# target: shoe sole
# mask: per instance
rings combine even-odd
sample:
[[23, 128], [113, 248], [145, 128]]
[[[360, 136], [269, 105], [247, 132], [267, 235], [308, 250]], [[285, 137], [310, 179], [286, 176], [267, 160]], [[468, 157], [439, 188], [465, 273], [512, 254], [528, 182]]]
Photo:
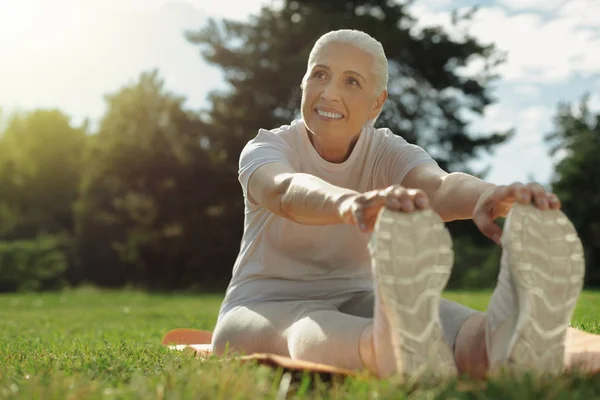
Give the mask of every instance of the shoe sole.
[[542, 211], [530, 205], [514, 204], [507, 221], [510, 225], [505, 243], [509, 252], [510, 272], [517, 291], [519, 311], [514, 330], [507, 348], [507, 365], [510, 372], [534, 371], [540, 373], [561, 374], [564, 369], [565, 336], [578, 298], [582, 290], [585, 271], [585, 265], [582, 245], [573, 225], [563, 213], [557, 210]]
[[373, 273], [383, 305], [387, 310], [398, 373], [417, 378], [426, 376], [443, 377], [455, 377], [457, 373], [453, 353], [445, 339], [439, 313], [440, 298], [450, 276], [453, 263], [453, 254], [451, 238], [440, 217], [431, 210], [404, 213], [385, 209], [380, 212], [375, 228], [373, 251]]

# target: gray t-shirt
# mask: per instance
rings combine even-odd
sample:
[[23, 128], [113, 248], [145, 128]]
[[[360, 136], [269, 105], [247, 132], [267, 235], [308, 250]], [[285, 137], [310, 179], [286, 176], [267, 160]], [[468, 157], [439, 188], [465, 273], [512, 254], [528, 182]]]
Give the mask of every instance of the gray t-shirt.
[[342, 163], [331, 163], [321, 158], [311, 143], [303, 120], [295, 120], [291, 124], [272, 130], [260, 130], [257, 136], [246, 145], [241, 153], [239, 163], [239, 177], [245, 200], [245, 224], [240, 249], [221, 310], [220, 317], [236, 306], [258, 301], [312, 299], [353, 291], [372, 290], [372, 281], [368, 245], [371, 235], [361, 232], [357, 227], [344, 224], [320, 226], [303, 225], [279, 216], [256, 204], [248, 195], [248, 180], [255, 170], [268, 163], [280, 163], [288, 165], [296, 171], [316, 176], [334, 185], [362, 192], [401, 183], [408, 172], [421, 163], [436, 163], [423, 149], [406, 141], [385, 128], [376, 129], [370, 125], [364, 127], [349, 158]]

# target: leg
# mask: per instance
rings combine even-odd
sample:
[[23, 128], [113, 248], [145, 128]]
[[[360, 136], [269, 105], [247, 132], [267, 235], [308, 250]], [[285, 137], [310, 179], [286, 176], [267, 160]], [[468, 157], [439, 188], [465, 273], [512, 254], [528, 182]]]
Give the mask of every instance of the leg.
[[[451, 349], [454, 349], [454, 355], [459, 372], [467, 373], [476, 377], [483, 377], [487, 369], [487, 356], [485, 346], [485, 314], [481, 313], [457, 303], [441, 298], [439, 312], [445, 339]], [[369, 318], [374, 317], [375, 297], [374, 292], [361, 292], [353, 296], [348, 300], [340, 305], [339, 310], [344, 313]]]
[[359, 352], [359, 341], [364, 330], [372, 321], [368, 319], [340, 313], [331, 302], [302, 300], [253, 303], [233, 310], [223, 317], [216, 326], [213, 338], [213, 346], [217, 354], [222, 354], [228, 346], [229, 350], [248, 354], [260, 352], [272, 353], [302, 360], [322, 363], [348, 369], [362, 369], [363, 365]]
[[[411, 215], [386, 211], [380, 215], [376, 236], [373, 267], [376, 292], [373, 320], [340, 312], [330, 303], [322, 301], [274, 302], [257, 303], [236, 309], [219, 321], [213, 341], [216, 352], [222, 352], [228, 342], [233, 350], [248, 352], [273, 352], [294, 358], [354, 369], [366, 367], [379, 376], [389, 376], [395, 373], [417, 375], [432, 373], [444, 376], [456, 376], [454, 356], [447, 342], [453, 342], [462, 323], [472, 311], [465, 308], [452, 314], [463, 317], [459, 323], [447, 323], [449, 329], [444, 329], [439, 309], [452, 303], [439, 300], [449, 276], [452, 264], [452, 254], [450, 238], [439, 217], [429, 210]], [[363, 307], [361, 313], [367, 314]], [[342, 310], [349, 308], [341, 305]]]
[[[456, 346], [455, 355], [459, 370], [468, 374], [475, 378], [483, 379], [487, 376], [488, 366], [485, 335], [486, 318], [484, 314], [475, 314], [466, 321], [462, 326], [456, 339]], [[564, 367], [566, 371], [575, 371], [583, 373], [600, 373], [600, 335], [587, 333], [573, 328], [568, 328], [564, 344]]]
[[585, 373], [596, 373], [600, 372], [600, 335], [587, 333], [570, 327], [567, 332], [565, 343], [565, 368], [569, 371], [575, 371]]
[[488, 362], [485, 337], [485, 333], [486, 315], [482, 313], [476, 313], [469, 317], [461, 326], [456, 338], [455, 351], [455, 358], [459, 371], [474, 378], [481, 379], [486, 377], [488, 369]]

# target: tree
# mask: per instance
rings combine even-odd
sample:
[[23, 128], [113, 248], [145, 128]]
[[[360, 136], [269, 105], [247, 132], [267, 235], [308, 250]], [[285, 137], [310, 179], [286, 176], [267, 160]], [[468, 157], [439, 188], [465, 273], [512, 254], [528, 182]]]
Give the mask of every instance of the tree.
[[142, 73], [138, 81], [107, 97], [108, 108], [93, 139], [87, 156], [86, 169], [76, 210], [76, 235], [80, 266], [80, 277], [101, 285], [116, 286], [126, 283], [138, 284], [151, 288], [174, 288], [215, 284], [215, 272], [223, 260], [231, 264], [234, 256], [228, 248], [223, 247], [223, 235], [233, 235], [227, 230], [229, 217], [220, 206], [220, 197], [235, 181], [235, 177], [214, 168], [209, 156], [202, 146], [203, 124], [194, 113], [183, 108], [184, 99], [167, 92], [156, 71]]
[[79, 127], [72, 127], [66, 115], [57, 110], [37, 110], [27, 113], [16, 113], [7, 120], [5, 130], [0, 139], [0, 240], [24, 239], [33, 238], [41, 233], [70, 233], [73, 229], [72, 207], [76, 199], [80, 180], [83, 160], [82, 156], [86, 143], [86, 125]]
[[584, 96], [576, 109], [567, 103], [559, 105], [555, 120], [555, 130], [546, 136], [546, 140], [551, 146], [550, 155], [562, 157], [557, 165], [552, 183], [553, 190], [561, 200], [564, 212], [571, 219], [579, 234], [584, 246], [586, 261], [586, 284], [594, 286], [600, 285], [600, 113], [593, 113], [589, 108], [589, 96]]

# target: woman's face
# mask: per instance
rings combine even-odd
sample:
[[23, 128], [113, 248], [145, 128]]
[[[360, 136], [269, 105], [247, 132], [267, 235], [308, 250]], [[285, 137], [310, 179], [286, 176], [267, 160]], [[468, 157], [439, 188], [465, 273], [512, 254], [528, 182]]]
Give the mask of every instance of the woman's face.
[[313, 62], [309, 65], [308, 78], [305, 82], [303, 89], [302, 102], [302, 116], [306, 125], [309, 130], [319, 136], [352, 137], [358, 134], [366, 122], [376, 117], [387, 97], [387, 92], [375, 93], [375, 77], [373, 73], [373, 57], [350, 44], [331, 43], [322, 48], [317, 54]]

